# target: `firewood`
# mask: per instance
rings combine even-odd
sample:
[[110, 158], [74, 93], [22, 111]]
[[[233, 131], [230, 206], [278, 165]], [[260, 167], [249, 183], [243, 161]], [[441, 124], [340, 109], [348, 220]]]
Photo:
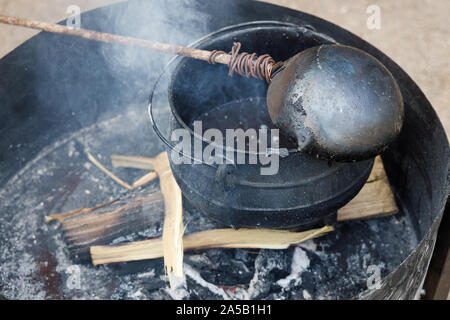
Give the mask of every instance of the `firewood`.
[[68, 218], [61, 220], [61, 224], [64, 236], [70, 255], [77, 261], [86, 261], [90, 259], [89, 250], [90, 246], [95, 245], [107, 244], [120, 237], [129, 235], [135, 232], [141, 231], [156, 225], [162, 221], [164, 204], [162, 192], [157, 192], [138, 197], [123, 204], [118, 204], [118, 201], [114, 202], [116, 208], [110, 208], [105, 212], [95, 212], [90, 214]]
[[[292, 245], [314, 238], [321, 236], [333, 230], [332, 226], [326, 226], [321, 228], [300, 232], [292, 232], [284, 230], [262, 229], [215, 229], [198, 232], [187, 235], [183, 238], [184, 250], [196, 250], [212, 248], [255, 248], [278, 249], [285, 249]], [[114, 246], [91, 246], [91, 253], [92, 261], [94, 265], [159, 258], [163, 256], [164, 252], [163, 248], [164, 242], [163, 238], [152, 239], [127, 243]]]
[[161, 191], [164, 197], [165, 211], [164, 225], [162, 239], [162, 244], [164, 256], [164, 262], [166, 273], [169, 278], [170, 283], [172, 288], [172, 274], [176, 277], [183, 277], [182, 269], [183, 265], [183, 235], [184, 231], [183, 224], [183, 218], [182, 195], [181, 191], [173, 176], [169, 163], [167, 151], [158, 155], [153, 162], [153, 166], [155, 171], [159, 177]]
[[[307, 239], [319, 236], [334, 229], [327, 226], [320, 229], [315, 229], [299, 233], [285, 231], [262, 229], [221, 229], [209, 230], [191, 234], [183, 237], [184, 250], [212, 248], [268, 248], [277, 249], [286, 248], [289, 244], [298, 243]], [[337, 221], [378, 217], [384, 215], [394, 214], [398, 211], [393, 194], [390, 188], [381, 158], [377, 157], [370, 175], [366, 184], [355, 198], [338, 211]], [[94, 264], [98, 264], [157, 258], [162, 256], [164, 251], [164, 239], [158, 238], [125, 244], [118, 246], [97, 246], [91, 247], [91, 257]]]
[[392, 215], [398, 213], [398, 208], [395, 201], [393, 192], [390, 187], [381, 157], [377, 156], [375, 159], [373, 168], [369, 177], [366, 183], [357, 195], [348, 203], [337, 212], [337, 220], [342, 221], [360, 219], [366, 219]]
[[[147, 184], [152, 181], [157, 177], [156, 173], [152, 171], [143, 176], [134, 182], [132, 186], [122, 180], [115, 175], [107, 169], [94, 157], [89, 153], [87, 155], [89, 160], [96, 166], [109, 176], [112, 179], [127, 189], [132, 190], [143, 185]], [[127, 167], [153, 170], [153, 165], [151, 164], [152, 158], [111, 155], [111, 159], [113, 167]]]
[[131, 168], [142, 169], [153, 170], [153, 163], [155, 160], [155, 158], [144, 157], [140, 156], [130, 156], [118, 155], [115, 154], [111, 155], [111, 162], [114, 168], [115, 167], [126, 167]]
[[133, 183], [132, 187], [135, 188], [145, 185], [154, 180], [157, 176], [157, 175], [154, 171], [150, 172], [140, 178]]
[[[303, 238], [298, 234], [293, 232], [269, 230], [259, 229], [242, 229], [238, 230], [224, 229], [208, 230], [183, 236], [181, 192], [174, 179], [170, 169], [167, 153], [163, 153], [155, 158], [113, 155], [111, 159], [114, 167], [121, 166], [150, 170], [154, 170], [135, 182], [134, 186], [141, 180], [146, 180], [150, 174], [159, 175], [162, 193], [158, 193], [134, 199], [117, 209], [104, 213], [96, 213], [83, 216], [70, 217], [107, 205], [103, 204], [91, 208], [74, 210], [61, 216], [50, 215], [55, 219], [61, 218], [64, 231], [68, 241], [71, 252], [85, 256], [89, 251], [90, 245], [93, 263], [97, 264], [163, 257], [166, 252], [165, 262], [167, 273], [170, 277], [172, 273], [179, 276], [182, 269], [183, 250], [203, 249], [216, 247], [249, 248], [277, 248], [286, 247], [283, 237], [288, 237], [290, 243], [297, 243]], [[364, 219], [394, 214], [398, 211], [384, 168], [381, 158], [377, 157], [370, 175], [365, 185], [354, 199], [338, 211], [337, 220], [342, 221], [356, 219]], [[106, 244], [121, 235], [145, 229], [161, 221], [163, 216], [163, 207], [165, 207], [165, 216], [163, 237], [155, 239], [133, 242], [116, 246], [97, 246], [102, 244]], [[153, 209], [141, 213], [144, 202]], [[149, 205], [153, 201], [154, 206]], [[332, 229], [326, 229], [328, 233]]]

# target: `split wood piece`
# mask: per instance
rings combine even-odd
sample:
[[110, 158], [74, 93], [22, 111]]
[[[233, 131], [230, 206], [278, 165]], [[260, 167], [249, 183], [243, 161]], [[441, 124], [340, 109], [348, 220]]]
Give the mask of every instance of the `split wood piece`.
[[169, 278], [170, 285], [172, 288], [172, 274], [176, 277], [183, 277], [182, 269], [183, 263], [183, 235], [184, 231], [183, 224], [183, 218], [182, 195], [181, 191], [173, 176], [170, 166], [167, 152], [163, 152], [158, 155], [153, 162], [153, 166], [155, 171], [159, 176], [161, 192], [163, 193], [165, 208], [165, 214], [162, 240], [162, 244], [164, 259], [165, 271]]
[[162, 222], [164, 207], [163, 196], [160, 191], [139, 197], [106, 212], [97, 213], [97, 212], [87, 215], [74, 217], [70, 219], [63, 220], [61, 224], [65, 239], [70, 255], [78, 261], [89, 260], [89, 248], [93, 245], [104, 245], [122, 236], [127, 236], [135, 232], [141, 231], [157, 225]]
[[144, 185], [149, 183], [154, 180], [157, 176], [157, 174], [156, 173], [152, 171], [143, 176], [134, 182], [132, 186], [133, 188], [137, 188]]
[[[189, 57], [205, 61], [209, 61], [211, 55], [211, 51], [204, 50], [185, 47], [156, 42], [148, 40], [134, 38], [89, 30], [78, 28], [69, 27], [61, 25], [48, 23], [39, 21], [16, 17], [5, 16], [0, 14], [0, 23], [18, 26], [46, 31], [47, 32], [74, 36], [97, 41], [109, 43], [116, 43], [129, 46], [145, 48], [162, 52]], [[217, 63], [228, 65], [231, 59], [231, 55], [223, 53], [216, 56], [213, 60]]]
[[154, 170], [153, 165], [154, 160], [155, 162], [155, 158], [146, 157], [140, 156], [130, 156], [118, 155], [114, 154], [112, 155], [111, 156], [111, 162], [113, 167], [121, 167], [151, 170]]
[[[333, 230], [332, 226], [326, 226], [321, 228], [300, 232], [292, 232], [284, 230], [262, 229], [215, 229], [198, 232], [187, 235], [183, 238], [184, 250], [196, 250], [212, 248], [255, 248], [278, 249], [285, 249], [292, 245], [314, 238], [321, 236]], [[112, 246], [95, 246], [91, 247], [91, 253], [92, 261], [94, 265], [159, 258], [164, 255], [163, 244], [164, 240], [160, 238], [141, 241]]]
[[381, 157], [377, 156], [375, 159], [373, 168], [369, 177], [366, 183], [357, 195], [348, 203], [337, 212], [337, 220], [342, 221], [360, 219], [365, 219], [381, 217], [396, 214], [398, 210], [393, 193], [388, 180]]

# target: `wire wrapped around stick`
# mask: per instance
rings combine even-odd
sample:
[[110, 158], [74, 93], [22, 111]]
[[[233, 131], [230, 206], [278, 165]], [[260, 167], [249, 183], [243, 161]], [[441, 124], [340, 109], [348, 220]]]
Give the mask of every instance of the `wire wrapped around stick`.
[[[241, 46], [241, 42], [234, 42], [233, 46], [230, 52], [231, 58], [229, 64], [229, 75], [232, 76], [234, 72], [247, 77], [252, 77], [260, 79], [265, 79], [269, 83], [271, 79], [271, 72], [275, 61], [270, 55], [266, 54], [259, 56], [258, 57], [255, 53], [251, 54], [246, 52], [239, 53]], [[210, 55], [208, 61], [211, 64], [215, 64], [215, 58], [219, 55], [228, 53], [218, 50], [213, 50]]]

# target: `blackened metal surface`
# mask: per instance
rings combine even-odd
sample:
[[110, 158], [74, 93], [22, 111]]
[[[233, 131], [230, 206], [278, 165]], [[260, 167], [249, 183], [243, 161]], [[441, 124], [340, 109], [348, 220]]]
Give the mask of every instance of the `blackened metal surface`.
[[[275, 74], [267, 92], [268, 102], [272, 120], [297, 143], [302, 151], [341, 161], [361, 160], [373, 157], [385, 150], [399, 134], [402, 126], [404, 113], [402, 97], [398, 85], [390, 72], [375, 58], [358, 49], [341, 45], [322, 45], [302, 51], [286, 61], [282, 69]], [[276, 92], [279, 97], [272, 97]], [[285, 92], [283, 96], [280, 92]]]
[[[187, 44], [203, 35], [228, 25], [255, 20], [279, 20], [313, 28], [319, 33], [332, 36], [339, 43], [357, 47], [373, 55], [387, 67], [398, 82], [405, 102], [405, 123], [399, 138], [382, 156], [401, 210], [395, 217], [339, 224], [335, 233], [288, 250], [210, 250], [186, 254], [185, 266], [186, 277], [172, 296], [163, 275], [163, 261], [159, 260], [96, 267], [76, 263], [69, 258], [60, 230], [44, 224], [44, 216], [49, 213], [98, 203], [120, 195], [122, 190], [87, 163], [83, 155], [85, 145], [103, 161], [113, 152], [153, 155], [162, 150], [142, 114], [146, 112], [149, 83], [154, 79], [155, 63], [160, 66], [168, 57], [154, 53], [136, 53], [136, 64], [126, 65], [117, 60], [112, 68], [111, 52], [120, 50], [114, 46], [48, 34], [39, 34], [0, 60], [0, 133], [1, 210], [0, 219], [0, 294], [8, 298], [167, 298], [269, 298], [292, 299], [315, 298], [414, 298], [417, 285], [424, 277], [448, 192], [449, 147], [443, 128], [431, 106], [415, 83], [389, 58], [364, 41], [339, 27], [310, 15], [280, 7], [251, 1], [200, 1], [189, 3], [173, 1], [133, 1], [95, 10], [82, 14], [83, 28], [157, 39], [168, 35], [148, 32], [154, 26], [165, 22], [153, 12], [167, 12], [165, 31], [184, 38], [179, 44]], [[181, 15], [193, 7], [202, 18], [202, 22], [186, 33], [181, 24]], [[368, 269], [370, 265], [380, 266], [382, 286], [374, 291], [367, 290]], [[196, 212], [185, 216], [190, 219], [189, 232], [197, 230], [193, 227], [197, 221], [202, 229], [216, 226]], [[161, 225], [152, 230], [121, 239], [116, 242], [148, 237], [160, 232]], [[132, 171], [117, 172], [131, 180], [140, 173]], [[121, 131], [112, 123], [115, 118], [120, 122]], [[125, 32], [118, 21], [132, 28]], [[104, 192], [93, 192], [99, 185]]]

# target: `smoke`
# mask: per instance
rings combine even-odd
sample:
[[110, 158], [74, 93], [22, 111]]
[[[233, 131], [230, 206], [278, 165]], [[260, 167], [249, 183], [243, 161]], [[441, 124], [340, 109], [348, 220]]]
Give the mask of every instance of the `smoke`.
[[[124, 5], [124, 9], [117, 15], [112, 18], [105, 17], [109, 22], [112, 33], [127, 36], [159, 42], [185, 46], [209, 32], [207, 27], [210, 22], [211, 16], [201, 12], [196, 8], [200, 5], [198, 1], [188, 0], [179, 1], [175, 2], [166, 0], [167, 1], [152, 1], [152, 5], [144, 6]], [[146, 49], [117, 45], [111, 46], [102, 46], [101, 51], [108, 66], [114, 73], [128, 72], [148, 73], [149, 76], [155, 76], [174, 55], [156, 52]]]
[[[46, 33], [42, 33], [37, 37], [29, 41], [31, 50], [29, 61], [21, 61], [21, 66], [29, 69], [29, 80], [24, 88], [24, 99], [40, 106], [38, 121], [45, 121], [50, 126], [60, 127], [62, 122], [71, 132], [121, 114], [129, 117], [130, 112], [136, 114], [134, 119], [148, 129], [143, 135], [152, 134], [146, 110], [151, 87], [157, 75], [174, 55], [117, 44], [104, 43], [68, 36]], [[180, 45], [187, 45], [210, 31], [208, 27], [213, 17], [198, 10], [202, 1], [184, 0], [177, 1], [163, 0], [161, 1], [133, 1], [120, 3], [83, 13], [80, 20], [80, 28]], [[124, 127], [135, 125], [134, 123], [124, 123]]]

